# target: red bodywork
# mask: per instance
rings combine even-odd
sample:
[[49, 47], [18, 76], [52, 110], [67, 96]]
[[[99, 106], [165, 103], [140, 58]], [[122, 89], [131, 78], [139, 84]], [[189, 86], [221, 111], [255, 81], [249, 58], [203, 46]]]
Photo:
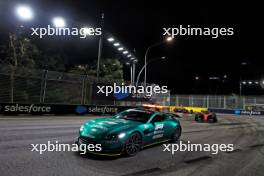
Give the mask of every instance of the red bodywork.
[[206, 121], [210, 118], [208, 117], [214, 114], [210, 112], [209, 112], [203, 112], [201, 113], [204, 121]]
[[207, 121], [208, 119], [209, 114], [203, 114], [204, 121]]

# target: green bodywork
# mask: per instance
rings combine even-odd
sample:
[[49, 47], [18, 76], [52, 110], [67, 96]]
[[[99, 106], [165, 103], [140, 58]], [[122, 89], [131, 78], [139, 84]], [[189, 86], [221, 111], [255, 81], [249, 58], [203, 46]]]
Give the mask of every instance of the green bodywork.
[[[179, 121], [175, 118], [168, 114], [161, 114], [158, 112], [154, 112], [150, 114], [150, 116], [146, 122], [134, 121], [135, 120], [119, 119], [120, 115], [130, 110], [126, 110], [114, 116], [110, 117], [102, 117], [89, 120], [84, 123], [81, 127], [79, 133], [79, 138], [86, 138], [90, 139], [94, 143], [102, 145], [102, 153], [113, 153], [118, 154], [122, 153], [124, 145], [127, 139], [131, 134], [136, 132], [141, 134], [143, 140], [142, 147], [157, 143], [164, 142], [171, 139], [176, 129], [179, 128], [181, 131], [181, 127]], [[153, 122], [153, 120], [156, 115], [162, 115], [164, 118], [164, 120], [157, 122]]]

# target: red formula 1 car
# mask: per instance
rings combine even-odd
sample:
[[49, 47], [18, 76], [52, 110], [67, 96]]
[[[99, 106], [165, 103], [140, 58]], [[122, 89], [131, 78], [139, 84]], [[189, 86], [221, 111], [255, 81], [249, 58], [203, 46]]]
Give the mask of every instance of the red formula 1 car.
[[200, 113], [195, 114], [195, 121], [200, 122], [206, 122], [213, 123], [217, 122], [217, 117], [215, 113], [208, 111], [203, 111]]

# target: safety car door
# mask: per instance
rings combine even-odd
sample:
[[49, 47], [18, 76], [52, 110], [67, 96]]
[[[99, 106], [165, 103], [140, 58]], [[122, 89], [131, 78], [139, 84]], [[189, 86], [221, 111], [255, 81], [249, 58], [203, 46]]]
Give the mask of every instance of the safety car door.
[[166, 129], [165, 116], [158, 114], [156, 114], [150, 122], [150, 123], [147, 124], [148, 128], [145, 132], [146, 132], [145, 136], [148, 143], [158, 142], [164, 140], [166, 133], [165, 129]]

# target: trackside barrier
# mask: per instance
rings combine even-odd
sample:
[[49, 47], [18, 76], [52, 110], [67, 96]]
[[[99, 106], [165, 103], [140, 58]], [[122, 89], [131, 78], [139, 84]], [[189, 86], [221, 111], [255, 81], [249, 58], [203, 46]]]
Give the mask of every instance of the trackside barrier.
[[213, 108], [209, 108], [209, 111], [217, 113], [228, 114], [243, 115], [257, 115], [262, 116], [264, 115], [264, 111], [254, 111], [239, 109], [221, 109]]
[[[77, 114], [82, 115], [89, 114], [94, 115], [111, 114], [115, 114], [129, 108], [135, 108], [138, 106], [124, 106], [102, 105], [73, 105], [51, 104], [31, 104], [9, 103], [0, 103], [0, 114], [7, 115], [27, 114], [36, 115], [52, 114], [57, 115]], [[212, 112], [225, 114], [246, 115], [255, 115], [264, 116], [264, 111], [254, 111], [239, 109], [228, 109], [212, 108], [207, 109]]]
[[126, 109], [133, 108], [135, 107], [130, 106], [120, 106], [98, 105], [75, 105], [43, 104], [30, 104], [10, 103], [0, 103], [0, 114], [7, 115], [25, 114], [38, 115], [50, 114], [59, 115], [74, 114], [78, 114], [82, 115], [89, 114], [99, 115], [106, 114], [115, 114]]

